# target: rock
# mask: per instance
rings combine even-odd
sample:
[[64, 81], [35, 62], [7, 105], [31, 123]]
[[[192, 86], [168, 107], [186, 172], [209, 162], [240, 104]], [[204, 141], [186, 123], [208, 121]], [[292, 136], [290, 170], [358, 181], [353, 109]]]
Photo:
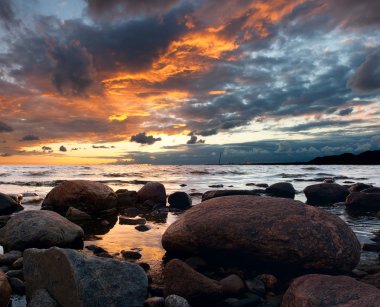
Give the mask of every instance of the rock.
[[186, 259], [185, 262], [195, 270], [198, 271], [203, 271], [206, 267], [207, 269], [207, 263], [204, 259], [199, 257], [194, 256]]
[[17, 278], [13, 277], [8, 279], [12, 289], [12, 291], [14, 294], [23, 295], [25, 294], [25, 285], [23, 281]]
[[22, 257], [22, 252], [14, 250], [11, 251], [2, 255], [0, 255], [0, 265], [7, 265], [11, 264], [21, 257]]
[[222, 306], [237, 307], [252, 307], [259, 306], [262, 301], [262, 298], [259, 296], [255, 295], [251, 297], [238, 300], [229, 301], [225, 303], [226, 304]]
[[276, 183], [271, 185], [267, 188], [266, 189], [266, 193], [267, 193], [272, 196], [279, 197], [289, 198], [294, 199], [295, 193], [296, 192], [292, 184], [287, 182], [279, 182], [281, 183]]
[[372, 188], [365, 189], [360, 192], [367, 193], [380, 193], [380, 187], [370, 187]]
[[13, 262], [11, 267], [14, 269], [21, 269], [23, 266], [23, 257], [18, 258], [16, 261]]
[[355, 211], [367, 211], [376, 212], [380, 210], [380, 193], [371, 193], [353, 192], [355, 193], [350, 193], [346, 199], [346, 208]]
[[261, 304], [260, 305], [259, 307], [280, 307], [281, 305], [282, 297], [270, 297]]
[[164, 280], [166, 295], [176, 294], [185, 298], [192, 304], [196, 305], [200, 303], [211, 302], [219, 300], [222, 296], [222, 285], [218, 282], [207, 277], [199, 273], [190, 267], [190, 266], [178, 259], [173, 259], [167, 263], [164, 269]]
[[266, 188], [270, 186], [266, 183], [260, 183], [256, 184], [257, 187]]
[[354, 269], [350, 274], [350, 276], [354, 277], [355, 278], [362, 278], [368, 275], [368, 273], [364, 271], [358, 269]]
[[17, 278], [23, 280], [24, 280], [23, 271], [24, 270], [8, 270], [6, 273], [7, 277], [10, 278], [14, 278], [12, 277]]
[[165, 302], [165, 307], [190, 307], [190, 305], [188, 301], [184, 298], [180, 296], [176, 295], [170, 295], [166, 297]]
[[266, 292], [265, 284], [259, 279], [258, 278], [254, 278], [246, 281], [246, 285], [249, 291], [258, 295], [263, 296]]
[[53, 246], [81, 248], [83, 245], [83, 239], [84, 233], [82, 228], [71, 222], [57, 213], [50, 211], [35, 210], [31, 211], [26, 211], [15, 214], [2, 229], [0, 237], [0, 243], [4, 246], [5, 250], [23, 250], [31, 247], [44, 248]]
[[85, 180], [72, 180], [68, 181], [65, 181], [51, 190], [47, 195], [42, 204], [42, 209], [55, 211], [63, 215], [67, 212], [68, 208], [73, 207], [87, 213], [94, 214], [101, 210], [105, 210], [117, 207], [117, 196], [110, 187], [98, 182]]
[[101, 258], [93, 256], [87, 256], [71, 249], [63, 249], [54, 247], [47, 250], [29, 249], [24, 252], [24, 271], [27, 297], [31, 298], [38, 289], [46, 289], [61, 307], [82, 306], [141, 306], [146, 298], [148, 283], [146, 275], [142, 268], [137, 265], [126, 262], [122, 262], [112, 259]]
[[0, 307], [7, 307], [12, 293], [12, 290], [10, 285], [6, 276], [3, 272], [0, 271]]
[[5, 216], [0, 216], [0, 228], [4, 227], [10, 218], [12, 216], [8, 215], [3, 215]]
[[234, 274], [228, 276], [221, 280], [220, 281], [220, 282], [222, 286], [223, 293], [227, 295], [237, 295], [245, 291], [245, 285], [243, 281], [238, 275]]
[[0, 194], [0, 215], [7, 215], [23, 210], [23, 207], [14, 199], [8, 195], [1, 193]]
[[158, 182], [147, 182], [137, 193], [139, 202], [142, 203], [149, 200], [157, 204], [166, 204], [166, 191], [164, 185]]
[[308, 186], [303, 190], [307, 199], [307, 204], [314, 205], [331, 205], [338, 202], [345, 201], [345, 199], [349, 193], [347, 188], [338, 184], [332, 183], [334, 184], [326, 183], [319, 183], [321, 184], [316, 184]]
[[65, 215], [67, 219], [73, 222], [78, 222], [92, 220], [92, 216], [80, 210], [73, 207], [69, 207]]
[[180, 216], [178, 220], [169, 226], [163, 235], [162, 242], [164, 249], [173, 254], [202, 255], [206, 258], [231, 258], [243, 265], [245, 259], [250, 263], [254, 261], [281, 268], [287, 268], [292, 271], [301, 270], [308, 270], [322, 272], [350, 272], [357, 264], [359, 260], [361, 247], [355, 235], [348, 225], [337, 216], [315, 207], [305, 205], [301, 202], [283, 198], [248, 196], [232, 196], [208, 200], [193, 207]]
[[146, 299], [143, 305], [143, 307], [165, 307], [165, 299], [162, 297], [151, 297], [147, 299]]
[[144, 218], [130, 218], [123, 216], [119, 216], [119, 224], [124, 225], [142, 225], [146, 224], [146, 219]]
[[182, 209], [180, 210], [185, 210], [191, 207], [192, 203], [192, 199], [191, 198], [187, 193], [183, 192], [175, 192], [170, 195], [169, 194], [168, 201], [169, 203], [171, 208]]
[[222, 188], [225, 186], [222, 184], [213, 184], [215, 185], [210, 185], [207, 187], [214, 188]]
[[374, 186], [362, 183], [356, 183], [352, 185], [348, 188], [348, 189], [350, 193], [355, 192], [361, 192], [363, 190], [368, 189], [373, 187]]
[[[228, 196], [241, 195], [259, 195], [258, 191], [256, 190], [212, 190], [214, 191], [209, 191], [205, 192], [202, 196], [202, 202], [213, 198]], [[263, 189], [262, 192], [265, 192]]]
[[137, 216], [140, 212], [138, 209], [139, 208], [132, 207], [130, 208], [125, 209], [124, 214], [127, 217], [132, 217], [132, 218]]
[[325, 183], [335, 183], [335, 180], [332, 178], [327, 178], [322, 181]]
[[60, 307], [56, 301], [50, 296], [46, 289], [40, 289], [36, 291], [35, 291], [28, 305], [28, 307]]
[[374, 286], [379, 289], [380, 289], [380, 272], [376, 272], [378, 273], [369, 274], [365, 276], [362, 280], [362, 281], [366, 283]]
[[140, 259], [142, 256], [139, 252], [135, 251], [126, 251], [122, 250], [121, 253], [124, 258], [131, 259]]
[[272, 290], [276, 287], [278, 283], [278, 279], [273, 275], [269, 274], [262, 274], [255, 277], [259, 280], [262, 281], [266, 289]]
[[363, 246], [363, 251], [378, 252], [380, 252], [380, 244], [378, 243], [364, 243]]
[[312, 306], [327, 306], [331, 307], [340, 306], [350, 307], [365, 306], [379, 306], [380, 298], [380, 290], [370, 285], [357, 281], [351, 277], [343, 276], [313, 275], [306, 275], [298, 278], [293, 281], [283, 297], [282, 307], [290, 307], [297, 306], [301, 307]]
[[136, 204], [138, 200], [138, 196], [136, 191], [129, 191], [125, 189], [120, 189], [116, 191], [117, 199], [117, 203], [118, 207], [132, 207]]
[[89, 245], [85, 247], [87, 248], [86, 249], [90, 250], [95, 254], [108, 253], [108, 251], [101, 247], [94, 245]]
[[137, 225], [139, 226], [135, 226], [135, 229], [141, 232], [145, 232], [151, 230], [152, 228], [151, 226], [147, 225]]

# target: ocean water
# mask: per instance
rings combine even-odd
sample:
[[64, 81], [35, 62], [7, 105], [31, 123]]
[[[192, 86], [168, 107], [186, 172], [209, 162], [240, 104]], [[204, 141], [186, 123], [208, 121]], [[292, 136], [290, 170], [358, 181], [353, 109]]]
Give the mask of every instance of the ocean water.
[[[103, 182], [115, 190], [123, 188], [136, 191], [142, 187], [144, 181], [158, 181], [164, 184], [168, 194], [177, 191], [184, 191], [188, 193], [198, 193], [193, 198], [193, 204], [199, 203], [201, 199], [200, 194], [212, 189], [210, 185], [221, 185], [220, 189], [253, 189], [258, 188], [249, 184], [265, 183], [270, 184], [286, 181], [292, 183], [297, 191], [296, 200], [306, 201], [303, 190], [306, 186], [320, 182], [325, 178], [334, 178], [338, 184], [348, 184], [356, 182], [369, 183], [380, 187], [380, 166], [328, 166], [230, 165], [172, 166], [131, 165], [123, 166], [106, 165], [82, 166], [0, 166], [0, 192], [9, 194], [34, 193], [38, 196], [24, 197], [24, 206], [26, 210], [39, 210], [42, 199], [61, 180], [78, 179], [93, 180]], [[159, 274], [165, 252], [161, 245], [161, 237], [166, 228], [179, 217], [175, 214], [170, 213], [159, 218], [146, 217], [152, 229], [146, 232], [139, 232], [132, 226], [119, 224], [117, 220], [112, 222], [113, 227], [99, 227], [84, 244], [95, 244], [104, 248], [111, 253], [118, 253], [122, 250], [137, 249], [141, 251], [142, 257], [140, 261], [150, 263], [154, 271]], [[376, 217], [366, 216], [355, 217], [348, 215], [343, 206], [324, 209], [337, 215], [350, 225], [362, 243], [369, 242], [374, 232], [380, 230], [380, 221]], [[362, 259], [377, 261], [378, 255], [374, 253], [363, 253]]]

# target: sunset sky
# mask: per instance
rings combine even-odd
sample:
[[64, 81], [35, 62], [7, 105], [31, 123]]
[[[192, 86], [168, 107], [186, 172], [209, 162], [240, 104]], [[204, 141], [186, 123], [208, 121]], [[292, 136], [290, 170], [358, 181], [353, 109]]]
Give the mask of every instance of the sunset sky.
[[64, 164], [107, 163], [124, 164], [133, 163], [178, 164], [216, 163], [222, 151], [224, 163], [306, 161], [318, 156], [380, 149], [380, 1], [368, 0], [97, 0], [0, 0], [0, 164]]

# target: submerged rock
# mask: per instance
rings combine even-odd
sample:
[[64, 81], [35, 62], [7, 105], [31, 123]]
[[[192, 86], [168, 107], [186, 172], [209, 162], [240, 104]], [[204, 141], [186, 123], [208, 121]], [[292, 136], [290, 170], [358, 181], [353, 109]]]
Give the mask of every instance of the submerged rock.
[[158, 182], [147, 182], [137, 193], [139, 202], [142, 203], [149, 201], [153, 202], [155, 204], [165, 205], [166, 203], [166, 191], [164, 185]]
[[180, 216], [178, 220], [168, 227], [162, 238], [162, 245], [168, 252], [176, 254], [200, 255], [209, 258], [232, 258], [237, 263], [243, 265], [244, 260], [250, 263], [255, 262], [270, 264], [273, 268], [278, 267], [285, 268], [293, 271], [342, 272], [349, 272], [359, 263], [361, 247], [355, 235], [348, 225], [338, 217], [321, 209], [305, 205], [301, 202], [283, 198], [248, 196], [232, 196], [208, 200], [190, 209]]
[[184, 210], [190, 208], [192, 204], [192, 200], [190, 196], [185, 192], [175, 192], [170, 195], [169, 194], [168, 201], [169, 203], [171, 208], [174, 208]]
[[370, 285], [357, 281], [351, 277], [345, 276], [311, 275], [306, 275], [298, 278], [293, 281], [283, 297], [282, 307], [295, 307], [323, 306], [336, 307], [341, 306], [350, 307], [365, 306], [369, 307], [376, 306], [380, 306], [380, 290]]
[[8, 195], [1, 193], [0, 194], [0, 215], [7, 215], [23, 210], [23, 207], [13, 198]]
[[220, 299], [222, 296], [222, 285], [218, 282], [207, 277], [199, 273], [190, 267], [190, 266], [178, 259], [173, 259], [167, 263], [164, 269], [164, 278], [166, 295], [170, 295], [174, 294], [185, 298], [192, 304], [196, 304], [215, 301]]
[[363, 190], [368, 189], [373, 187], [374, 186], [362, 183], [356, 183], [352, 185], [348, 188], [348, 189], [350, 193], [355, 192], [361, 192]]
[[117, 196], [110, 187], [98, 182], [85, 180], [72, 180], [68, 181], [65, 181], [50, 191], [47, 195], [42, 204], [42, 209], [55, 211], [63, 215], [66, 214], [67, 210], [72, 207], [88, 213], [96, 213], [99, 211], [111, 209], [117, 207]]
[[47, 248], [52, 246], [69, 247], [75, 247], [80, 248], [83, 244], [83, 239], [84, 233], [82, 228], [64, 218], [57, 213], [49, 211], [38, 210], [26, 211], [15, 214], [2, 229], [0, 236], [0, 243], [4, 246], [5, 250], [22, 250], [33, 247], [42, 248]]
[[307, 199], [307, 204], [314, 205], [331, 205], [335, 203], [344, 201], [349, 193], [347, 187], [338, 184], [332, 183], [323, 183], [307, 186], [304, 190], [305, 195]]
[[258, 195], [261, 193], [265, 193], [265, 190], [212, 190], [214, 191], [209, 191], [205, 192], [202, 196], [202, 202], [213, 198], [228, 196], [243, 195]]
[[95, 306], [142, 306], [144, 302], [147, 292], [148, 282], [145, 272], [137, 265], [120, 261], [92, 256], [87, 256], [76, 251], [68, 249], [63, 249], [54, 247], [47, 250], [29, 249], [24, 252], [24, 271], [26, 286], [26, 293], [28, 298], [33, 297], [34, 293], [40, 289], [46, 289], [52, 297], [62, 307], [82, 306], [86, 307]]
[[270, 185], [267, 189], [266, 187], [266, 192], [272, 196], [279, 197], [289, 198], [294, 199], [295, 194], [296, 192], [292, 184], [287, 182], [281, 182]]
[[356, 192], [349, 194], [347, 198], [346, 199], [346, 207], [351, 210], [358, 211], [367, 211], [376, 212], [380, 210], [380, 193], [371, 193]]

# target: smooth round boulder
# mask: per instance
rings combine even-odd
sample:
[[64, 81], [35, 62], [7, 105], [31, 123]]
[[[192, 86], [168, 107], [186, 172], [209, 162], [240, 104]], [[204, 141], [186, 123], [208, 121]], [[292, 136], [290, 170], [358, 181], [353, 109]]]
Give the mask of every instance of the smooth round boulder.
[[175, 192], [170, 195], [169, 194], [168, 200], [170, 207], [173, 208], [183, 210], [185, 210], [191, 207], [192, 203], [192, 200], [190, 196], [185, 192], [178, 191], [180, 192]]
[[22, 250], [33, 247], [40, 248], [47, 248], [53, 246], [81, 248], [83, 245], [83, 239], [84, 233], [81, 227], [71, 222], [57, 213], [56, 212], [39, 210], [35, 210], [31, 211], [25, 211], [15, 214], [2, 229], [0, 236], [0, 244], [4, 246], [5, 250]]
[[140, 266], [130, 263], [107, 258], [103, 258], [95, 256], [87, 256], [81, 253], [71, 249], [63, 249], [55, 247], [46, 250], [42, 249], [27, 249], [24, 253], [24, 273], [26, 288], [26, 294], [29, 299], [34, 296], [34, 293], [40, 289], [46, 289], [54, 300], [62, 307], [85, 306], [142, 306], [147, 295], [148, 279], [144, 271]]
[[380, 193], [380, 187], [370, 187], [372, 188], [365, 189], [360, 192], [367, 193]]
[[333, 276], [313, 274], [311, 275], [304, 275], [294, 280], [284, 295], [281, 307], [308, 307], [312, 306], [345, 307], [367, 307], [380, 306], [380, 290], [375, 287], [358, 281], [348, 276]]
[[7, 215], [23, 210], [23, 207], [13, 198], [8, 195], [1, 193], [0, 194], [0, 215]]
[[229, 196], [242, 195], [258, 195], [261, 193], [265, 192], [265, 190], [212, 190], [210, 191], [206, 191], [206, 192], [202, 194], [202, 202], [213, 198]]
[[12, 290], [7, 278], [7, 277], [1, 270], [0, 272], [0, 307], [7, 307], [12, 293]]
[[319, 183], [321, 184], [316, 184], [308, 186], [303, 190], [307, 199], [307, 204], [312, 205], [320, 206], [331, 205], [338, 202], [343, 202], [349, 193], [347, 187], [338, 184], [332, 183], [333, 184], [327, 183]]
[[368, 189], [373, 187], [374, 186], [362, 183], [356, 183], [352, 185], [348, 188], [348, 189], [350, 193], [355, 192], [361, 192], [363, 190]]
[[279, 197], [289, 198], [294, 199], [295, 194], [296, 192], [292, 184], [287, 182], [281, 182], [270, 185], [267, 189], [266, 187], [266, 193], [272, 196]]
[[168, 307], [190, 307], [190, 305], [188, 301], [184, 298], [180, 296], [176, 295], [170, 295], [166, 297], [165, 302], [165, 306]]
[[143, 203], [147, 201], [150, 201], [156, 204], [166, 204], [166, 191], [164, 185], [158, 182], [148, 182], [137, 192], [138, 198], [139, 203]]
[[117, 207], [117, 203], [118, 199], [117, 196], [110, 187], [98, 182], [85, 180], [72, 180], [68, 181], [65, 181], [50, 191], [47, 195], [42, 204], [42, 209], [55, 211], [63, 215], [65, 215], [70, 206], [80, 210], [91, 214]]
[[354, 233], [346, 223], [335, 215], [318, 208], [306, 205], [298, 201], [283, 198], [250, 196], [230, 196], [212, 199], [201, 203], [193, 207], [180, 216], [178, 220], [168, 227], [162, 238], [162, 244], [165, 250], [171, 253], [204, 256], [204, 258], [216, 258], [233, 259], [239, 264], [247, 260], [251, 263], [256, 262], [267, 263], [273, 267], [277, 264], [281, 267], [292, 268], [292, 271], [303, 270], [316, 272], [349, 272], [359, 263], [361, 247]]
[[368, 193], [358, 192], [354, 192], [349, 194], [347, 198], [345, 203], [348, 210], [349, 209], [355, 211], [365, 211], [376, 212], [380, 210], [380, 193]]

